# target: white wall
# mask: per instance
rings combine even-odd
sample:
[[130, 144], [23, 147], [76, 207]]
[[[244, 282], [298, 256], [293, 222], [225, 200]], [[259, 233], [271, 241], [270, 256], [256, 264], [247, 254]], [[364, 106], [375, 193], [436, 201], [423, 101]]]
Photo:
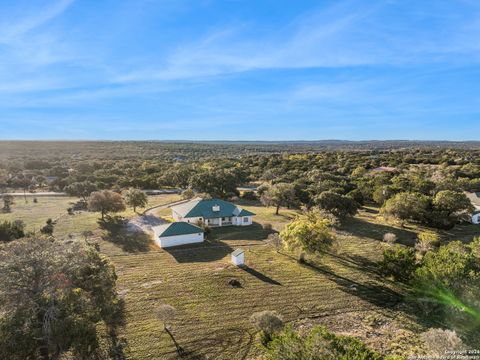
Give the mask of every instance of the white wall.
[[[254, 217], [250, 216], [247, 216], [243, 217], [238, 217], [237, 220], [237, 224], [243, 226], [251, 225], [253, 220], [251, 219]], [[244, 218], [245, 219], [246, 217], [247, 221], [245, 222]]]
[[243, 265], [244, 263], [244, 253], [239, 254], [241, 255], [236, 256], [236, 257], [232, 255], [231, 258], [233, 264], [236, 265]]
[[195, 233], [193, 234], [189, 234], [172, 236], [164, 237], [159, 237], [155, 239], [158, 245], [162, 248], [187, 244], [195, 243], [199, 243], [204, 241], [204, 233]]

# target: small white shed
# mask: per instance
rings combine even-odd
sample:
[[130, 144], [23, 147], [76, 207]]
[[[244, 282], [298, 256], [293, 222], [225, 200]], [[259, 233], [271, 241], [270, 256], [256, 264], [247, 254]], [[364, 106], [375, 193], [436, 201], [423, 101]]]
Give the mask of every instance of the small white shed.
[[202, 228], [195, 225], [184, 222], [172, 222], [174, 223], [163, 224], [158, 226], [152, 227], [155, 235], [155, 241], [161, 248], [165, 248], [169, 247], [202, 242], [204, 241], [204, 233]]
[[244, 250], [240, 249], [236, 249], [231, 255], [231, 260], [233, 264], [238, 266], [243, 265], [244, 265]]
[[477, 212], [472, 215], [472, 223], [475, 224], [480, 224], [480, 212]]

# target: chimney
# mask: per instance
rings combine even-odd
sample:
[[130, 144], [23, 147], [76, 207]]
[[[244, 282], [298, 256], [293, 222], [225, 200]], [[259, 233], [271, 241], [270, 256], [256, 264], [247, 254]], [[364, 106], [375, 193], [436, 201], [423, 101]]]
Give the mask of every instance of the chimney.
[[212, 211], [215, 212], [216, 212], [220, 211], [220, 207], [219, 205], [215, 205], [212, 207]]

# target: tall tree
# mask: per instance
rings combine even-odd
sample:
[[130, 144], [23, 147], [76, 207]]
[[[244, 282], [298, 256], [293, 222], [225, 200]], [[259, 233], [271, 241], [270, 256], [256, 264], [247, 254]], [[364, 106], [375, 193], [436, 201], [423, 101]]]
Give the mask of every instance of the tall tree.
[[261, 198], [262, 203], [267, 206], [275, 206], [276, 210], [275, 214], [278, 214], [280, 207], [290, 207], [296, 205], [295, 189], [292, 184], [284, 183], [277, 183], [277, 184], [270, 186], [262, 193]]
[[109, 213], [114, 212], [112, 213], [123, 211], [125, 210], [125, 205], [121, 196], [121, 195], [115, 192], [107, 190], [93, 192], [88, 199], [88, 209], [91, 211], [100, 212], [102, 220], [104, 220], [105, 215]]
[[301, 251], [300, 259], [303, 259], [303, 252], [312, 253], [323, 251], [332, 245], [335, 239], [334, 233], [330, 230], [331, 221], [323, 218], [316, 212], [312, 211], [298, 217], [293, 221], [285, 226], [284, 230], [280, 231], [280, 236], [284, 244], [291, 250], [300, 249]]
[[148, 203], [148, 198], [146, 194], [142, 191], [138, 189], [131, 188], [125, 192], [124, 196], [126, 204], [132, 207], [134, 212], [136, 212], [136, 208], [139, 207], [145, 207]]
[[330, 191], [325, 191], [320, 194], [315, 200], [316, 204], [322, 209], [340, 218], [344, 218], [348, 215], [354, 215], [357, 211], [357, 204], [353, 199], [348, 196], [343, 195]]
[[96, 358], [95, 353], [99, 346], [97, 335], [98, 323], [103, 322], [109, 327], [113, 324], [118, 308], [118, 301], [115, 288], [116, 278], [113, 266], [108, 259], [92, 248], [75, 243], [69, 245], [43, 238], [16, 240], [0, 248], [0, 311], [3, 315], [0, 319], [0, 359], [57, 359], [67, 353], [75, 359], [87, 359]]
[[65, 187], [64, 190], [68, 195], [73, 196], [80, 197], [83, 201], [87, 201], [87, 199], [90, 195], [90, 194], [98, 189], [96, 185], [93, 183], [89, 181], [85, 181], [81, 182], [75, 182]]
[[422, 222], [426, 221], [427, 217], [427, 212], [430, 205], [430, 198], [422, 194], [416, 193], [402, 192], [404, 193], [399, 193], [387, 200], [382, 210], [384, 214], [393, 216], [403, 221], [406, 220], [410, 220]]

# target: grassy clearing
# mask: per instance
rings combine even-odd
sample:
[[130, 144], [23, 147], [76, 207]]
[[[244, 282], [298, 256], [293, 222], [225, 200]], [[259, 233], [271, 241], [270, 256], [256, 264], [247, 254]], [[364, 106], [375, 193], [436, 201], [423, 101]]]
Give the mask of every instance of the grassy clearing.
[[[274, 209], [253, 205], [242, 206], [257, 214], [253, 226], [214, 228], [205, 244], [131, 255], [110, 252], [119, 276], [118, 286], [125, 299], [127, 322], [122, 334], [128, 342], [128, 356], [135, 359], [159, 358], [164, 359], [177, 359], [175, 346], [169, 336], [161, 330], [163, 325], [154, 316], [155, 306], [166, 303], [176, 307], [178, 314], [172, 325], [172, 332], [185, 353], [185, 358], [238, 359], [255, 358], [261, 351], [248, 317], [254, 312], [268, 309], [278, 311], [287, 322], [307, 327], [317, 323], [326, 325], [340, 333], [361, 337], [372, 346], [382, 352], [413, 353], [418, 346], [414, 334], [420, 332], [414, 316], [404, 309], [402, 301], [404, 288], [380, 277], [376, 272], [376, 266], [385, 245], [380, 241], [386, 228], [364, 225], [360, 236], [352, 234], [363, 219], [354, 220], [339, 231], [338, 242], [328, 254], [307, 258], [309, 265], [298, 264], [293, 254], [279, 254], [265, 241], [268, 234], [262, 227], [262, 223], [271, 223], [279, 230], [296, 215], [295, 211], [284, 210], [279, 216], [274, 214]], [[246, 250], [246, 269], [240, 269], [230, 264], [230, 254], [237, 246]], [[227, 282], [233, 278], [240, 280], [243, 288], [232, 288]], [[411, 233], [399, 234], [407, 240]]]
[[[21, 220], [25, 222], [28, 231], [37, 231], [45, 225], [47, 218], [58, 219], [54, 231], [54, 235], [58, 237], [64, 237], [70, 235], [74, 236], [79, 234], [83, 231], [89, 230], [93, 231], [98, 228], [98, 224], [99, 214], [86, 211], [77, 212], [73, 215], [68, 215], [67, 208], [71, 207], [79, 199], [74, 197], [65, 197], [56, 196], [52, 197], [38, 197], [35, 204], [31, 198], [28, 198], [27, 203], [20, 197], [16, 198], [11, 213], [0, 213], [0, 221], [7, 220]], [[148, 196], [149, 207], [165, 204], [179, 200], [181, 196], [174, 194], [164, 194], [166, 195]], [[131, 217], [137, 215], [129, 208], [118, 215], [126, 217]]]
[[[396, 316], [394, 308], [399, 303], [402, 290], [392, 283], [387, 283], [376, 275], [372, 269], [376, 258], [370, 254], [378, 254], [378, 243], [369, 241], [359, 241], [343, 236], [338, 246], [341, 251], [308, 260], [314, 265], [300, 265], [290, 254], [278, 254], [268, 245], [241, 246], [246, 250], [246, 269], [241, 269], [231, 265], [229, 255], [233, 248], [227, 243], [212, 243], [187, 249], [183, 248], [128, 256], [113, 256], [119, 277], [119, 291], [125, 295], [127, 323], [123, 333], [129, 344], [129, 357], [137, 359], [157, 358], [176, 359], [175, 348], [170, 338], [161, 331], [162, 325], [154, 316], [155, 306], [164, 303], [176, 306], [178, 313], [177, 319], [172, 323], [174, 336], [189, 358], [241, 359], [254, 356], [259, 350], [255, 345], [255, 332], [249, 321], [249, 316], [254, 312], [269, 309], [278, 311], [287, 322], [326, 319], [337, 314], [370, 314], [374, 316]], [[227, 282], [233, 278], [240, 280], [243, 288], [232, 288]], [[345, 333], [353, 333], [353, 327], [336, 330]], [[246, 238], [250, 237], [251, 229], [243, 228]]]
[[50, 218], [55, 219], [67, 213], [66, 209], [79, 199], [71, 197], [63, 197], [55, 196], [53, 197], [37, 197], [37, 203], [33, 203], [33, 198], [27, 198], [27, 204], [22, 197], [14, 197], [15, 202], [12, 206], [12, 212], [8, 213], [0, 213], [0, 221], [7, 220], [11, 221], [16, 220], [23, 220], [28, 231], [39, 231], [40, 228], [44, 226], [47, 219]]

